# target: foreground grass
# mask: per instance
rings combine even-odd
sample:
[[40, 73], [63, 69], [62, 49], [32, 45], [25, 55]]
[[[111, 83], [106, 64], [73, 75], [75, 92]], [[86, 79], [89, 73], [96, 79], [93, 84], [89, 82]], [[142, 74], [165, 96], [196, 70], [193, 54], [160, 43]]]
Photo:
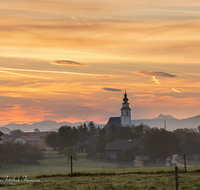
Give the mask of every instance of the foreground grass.
[[[132, 168], [116, 169], [118, 165], [114, 163], [99, 162], [86, 159], [86, 154], [78, 154], [78, 160], [74, 162], [73, 169], [75, 173], [72, 177], [70, 173], [70, 164], [67, 159], [63, 159], [62, 156], [58, 155], [53, 151], [46, 151], [44, 160], [41, 160], [41, 164], [32, 166], [18, 165], [14, 167], [0, 169], [0, 189], [6, 190], [9, 189], [21, 190], [25, 189], [50, 190], [58, 189], [71, 190], [110, 190], [147, 189], [175, 189], [174, 171], [174, 167], [146, 168]], [[200, 190], [200, 167], [187, 167], [188, 172], [186, 174], [183, 167], [179, 167], [179, 189]], [[20, 182], [5, 182], [4, 175], [8, 175], [10, 179], [13, 179], [17, 180], [18, 176]], [[24, 182], [23, 175], [27, 176], [28, 180], [34, 180], [31, 182]], [[111, 169], [106, 169], [102, 170], [102, 166], [105, 168], [113, 168]], [[39, 180], [39, 182], [33, 181], [35, 180]]]
[[[41, 189], [48, 189], [52, 190], [56, 189], [75, 190], [112, 190], [145, 189], [175, 189], [174, 174], [174, 168], [147, 168], [135, 169], [136, 168], [127, 169], [98, 170], [95, 171], [76, 173], [72, 176], [68, 173], [59, 173], [40, 175], [42, 174], [32, 174], [27, 178], [34, 180], [40, 180], [40, 182], [21, 182], [17, 183], [11, 182], [0, 182], [0, 188], [3, 189]], [[183, 172], [183, 168], [179, 168], [179, 189], [183, 189], [194, 190], [200, 189], [200, 171], [193, 168], [187, 173]], [[9, 176], [12, 178], [13, 176]]]

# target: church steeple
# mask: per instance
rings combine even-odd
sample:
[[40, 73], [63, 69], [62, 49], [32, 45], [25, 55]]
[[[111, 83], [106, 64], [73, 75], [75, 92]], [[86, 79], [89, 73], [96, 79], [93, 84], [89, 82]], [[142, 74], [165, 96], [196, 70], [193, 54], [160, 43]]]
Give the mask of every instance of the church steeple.
[[131, 126], [131, 110], [129, 106], [128, 100], [126, 92], [126, 89], [125, 92], [124, 97], [121, 110], [121, 125], [124, 126]]
[[124, 100], [123, 98], [124, 103], [128, 103], [128, 99], [127, 96], [126, 91], [125, 89]]

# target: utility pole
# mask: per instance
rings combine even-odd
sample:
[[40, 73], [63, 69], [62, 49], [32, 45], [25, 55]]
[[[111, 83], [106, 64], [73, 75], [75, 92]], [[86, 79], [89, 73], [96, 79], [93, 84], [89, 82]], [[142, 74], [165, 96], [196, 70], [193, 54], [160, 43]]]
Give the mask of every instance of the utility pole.
[[166, 116], [164, 116], [164, 127], [166, 130]]

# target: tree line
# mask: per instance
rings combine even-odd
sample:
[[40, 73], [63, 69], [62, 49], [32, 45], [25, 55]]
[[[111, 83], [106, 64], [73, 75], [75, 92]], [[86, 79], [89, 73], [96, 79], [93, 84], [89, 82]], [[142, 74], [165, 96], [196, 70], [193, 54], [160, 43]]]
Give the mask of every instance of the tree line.
[[[97, 147], [96, 153], [100, 153], [101, 155], [105, 155], [105, 147], [108, 142], [112, 142], [116, 139], [141, 139], [142, 146], [144, 151], [148, 153], [151, 161], [155, 161], [158, 157], [160, 160], [164, 160], [168, 157], [174, 154], [184, 154], [188, 155], [200, 153], [199, 149], [200, 145], [200, 126], [194, 129], [185, 128], [183, 129], [180, 128], [173, 131], [168, 131], [163, 128], [151, 128], [146, 125], [142, 124], [138, 125], [139, 126], [125, 127], [117, 126], [113, 125], [108, 128], [105, 127], [101, 128], [95, 126], [93, 122], [90, 122], [88, 125], [84, 124], [77, 127], [63, 126], [59, 128], [58, 132], [53, 132], [46, 136], [45, 140], [46, 144], [56, 150], [63, 150], [67, 148], [72, 147], [78, 143], [76, 142], [82, 141], [89, 137], [96, 137]], [[130, 147], [130, 148], [122, 152], [122, 156], [133, 160], [133, 155], [139, 151], [138, 147]]]
[[82, 141], [89, 137], [95, 137], [99, 128], [96, 127], [93, 122], [89, 122], [87, 126], [84, 122], [84, 124], [82, 124], [76, 128], [77, 127], [66, 126], [68, 125], [62, 126], [58, 129], [58, 132], [53, 132], [49, 134], [45, 137], [45, 142], [47, 146], [51, 147], [55, 150], [63, 150], [69, 147], [73, 147], [78, 141]]
[[43, 159], [43, 151], [40, 150], [36, 147], [29, 145], [17, 143], [8, 142], [4, 142], [6, 143], [0, 144], [0, 167], [2, 167], [6, 165], [17, 164], [37, 164], [39, 159], [40, 160]]

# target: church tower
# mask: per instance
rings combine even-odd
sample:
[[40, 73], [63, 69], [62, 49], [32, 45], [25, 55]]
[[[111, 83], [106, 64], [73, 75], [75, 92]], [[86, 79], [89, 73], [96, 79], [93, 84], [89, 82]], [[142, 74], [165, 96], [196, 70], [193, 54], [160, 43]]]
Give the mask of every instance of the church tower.
[[127, 96], [126, 91], [125, 92], [123, 101], [125, 102], [122, 103], [121, 114], [121, 125], [125, 127], [126, 126], [132, 127], [131, 126], [131, 109], [130, 109]]

